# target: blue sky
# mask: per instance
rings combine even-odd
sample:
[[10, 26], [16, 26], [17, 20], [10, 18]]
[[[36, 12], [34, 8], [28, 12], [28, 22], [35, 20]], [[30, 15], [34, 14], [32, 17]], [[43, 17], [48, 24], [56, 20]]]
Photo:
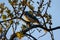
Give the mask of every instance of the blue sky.
[[[59, 2], [60, 4], [60, 0], [52, 0], [51, 7], [50, 9], [49, 7], [49, 11], [52, 16], [52, 21], [53, 23], [52, 27], [55, 27], [60, 25], [60, 21], [59, 23], [60, 19], [60, 6]], [[52, 31], [54, 32], [54, 36], [55, 40], [60, 40], [60, 35], [59, 37], [60, 32], [60, 28], [59, 30]]]
[[[53, 23], [52, 28], [60, 25], [60, 21], [59, 23], [60, 19], [60, 0], [52, 0], [51, 6], [48, 10], [48, 14], [49, 12], [52, 16], [52, 21]], [[58, 30], [52, 31], [54, 32], [54, 36], [55, 40], [59, 40], [60, 38], [60, 29]], [[52, 40], [50, 38], [50, 34], [48, 32], [48, 34], [38, 40]], [[9, 3], [8, 5], [7, 0], [0, 0], [0, 2], [5, 2], [7, 4], [5, 5], [9, 7]], [[35, 33], [34, 35], [36, 35]], [[37, 0], [35, 0], [35, 1], [36, 1]], [[24, 37], [24, 39], [25, 39], [25, 38]], [[26, 38], [26, 40], [27, 40], [27, 39]]]

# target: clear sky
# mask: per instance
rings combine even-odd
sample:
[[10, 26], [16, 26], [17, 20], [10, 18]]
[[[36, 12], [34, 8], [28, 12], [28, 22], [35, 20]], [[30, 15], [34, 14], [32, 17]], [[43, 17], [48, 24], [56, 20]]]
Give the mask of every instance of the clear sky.
[[[52, 20], [53, 24], [52, 27], [60, 26], [60, 21], [59, 23], [60, 19], [60, 0], [52, 0], [51, 6], [48, 10], [48, 11], [52, 16]], [[54, 39], [56, 40], [60, 40], [60, 29], [58, 30], [53, 31], [54, 33]], [[40, 40], [51, 40], [50, 37], [49, 32], [47, 35], [39, 39]], [[5, 2], [8, 7], [9, 7], [9, 3], [8, 5], [7, 0], [0, 0], [0, 2]], [[36, 35], [35, 33], [34, 35]], [[35, 1], [36, 1], [37, 0], [35, 0]], [[27, 39], [26, 38], [26, 40], [27, 40]]]
[[[53, 24], [52, 27], [60, 26], [60, 21], [59, 23], [60, 19], [60, 0], [52, 0], [51, 7], [50, 9], [49, 7], [49, 11], [52, 16], [52, 20]], [[52, 31], [54, 32], [54, 36], [55, 40], [60, 40], [60, 35], [59, 37], [60, 33], [60, 29], [58, 30]]]

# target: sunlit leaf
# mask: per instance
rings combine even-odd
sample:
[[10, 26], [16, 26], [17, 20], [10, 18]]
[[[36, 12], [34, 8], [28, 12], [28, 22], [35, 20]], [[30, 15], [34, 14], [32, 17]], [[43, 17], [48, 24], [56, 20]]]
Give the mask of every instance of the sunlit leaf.
[[11, 13], [10, 14], [9, 12], [8, 17], [13, 18], [14, 15]]
[[5, 28], [7, 28], [10, 26], [6, 23], [3, 24], [7, 27]]
[[8, 13], [10, 13], [10, 10], [8, 9], [5, 11]]
[[28, 21], [29, 22], [30, 22], [29, 18], [25, 15], [24, 16], [24, 20]]
[[23, 6], [26, 5], [27, 1], [25, 0], [23, 0], [21, 3]]
[[0, 34], [2, 31], [2, 27], [0, 27]]
[[17, 32], [16, 35], [20, 40], [24, 35], [22, 32]]
[[32, 10], [34, 10], [34, 7], [31, 5], [30, 4], [28, 1], [27, 6]]
[[10, 20], [9, 23], [12, 24], [13, 22], [13, 20]]
[[4, 20], [8, 17], [6, 15], [2, 15], [2, 19]]
[[3, 13], [3, 9], [0, 8], [0, 13]]
[[[48, 31], [44, 29], [44, 32], [48, 32]], [[43, 26], [43, 27], [47, 28], [44, 26]]]
[[5, 9], [4, 4], [5, 3], [1, 3], [0, 6], [0, 13], [3, 13], [4, 9]]
[[8, 0], [11, 5], [16, 5], [18, 1], [19, 0]]
[[44, 30], [44, 32], [49, 32], [46, 30]]
[[4, 3], [1, 3], [0, 6], [0, 8], [4, 8]]

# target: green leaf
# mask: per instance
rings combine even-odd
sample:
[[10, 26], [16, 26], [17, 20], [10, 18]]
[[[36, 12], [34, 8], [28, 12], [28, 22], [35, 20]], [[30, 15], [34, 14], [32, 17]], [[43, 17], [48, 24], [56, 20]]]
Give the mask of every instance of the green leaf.
[[26, 25], [22, 25], [21, 29], [22, 27], [22, 30], [24, 30], [28, 28]]

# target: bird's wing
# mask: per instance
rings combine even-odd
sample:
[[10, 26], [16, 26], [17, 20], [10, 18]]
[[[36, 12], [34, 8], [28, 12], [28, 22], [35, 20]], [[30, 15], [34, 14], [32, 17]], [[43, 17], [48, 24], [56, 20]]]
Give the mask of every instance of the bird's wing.
[[36, 18], [37, 17], [33, 15], [28, 12], [25, 12], [24, 16], [25, 15], [26, 15], [30, 21], [34, 22], [34, 21], [40, 24], [39, 20]]

